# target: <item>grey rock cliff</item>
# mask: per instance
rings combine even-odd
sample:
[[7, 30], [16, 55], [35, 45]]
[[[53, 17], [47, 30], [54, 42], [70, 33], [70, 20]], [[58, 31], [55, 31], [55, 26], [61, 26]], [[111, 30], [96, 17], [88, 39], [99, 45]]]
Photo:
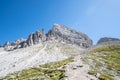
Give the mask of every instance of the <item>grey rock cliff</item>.
[[27, 40], [23, 39], [22, 38], [17, 40], [12, 43], [6, 42], [4, 45], [4, 49], [7, 51], [11, 51], [16, 49], [23, 48], [34, 45], [34, 44], [38, 44], [43, 42], [46, 41], [46, 36], [44, 32], [44, 29], [40, 30], [42, 31], [37, 31], [34, 33], [32, 33], [29, 35]]
[[30, 34], [26, 42], [28, 45], [29, 46], [43, 42], [46, 40], [46, 36], [43, 29], [41, 31], [37, 31], [34, 33]]
[[27, 40], [28, 47], [29, 46], [33, 45], [33, 34], [30, 34]]
[[80, 32], [78, 32], [63, 25], [55, 24], [54, 23], [52, 30], [49, 31], [47, 35], [47, 40], [56, 41], [62, 42], [70, 44], [74, 44], [82, 47], [87, 48], [91, 46], [92, 46], [92, 40], [86, 35]]
[[97, 43], [97, 45], [102, 45], [105, 44], [103, 45], [112, 44], [120, 44], [120, 39], [116, 38], [104, 37], [100, 39]]

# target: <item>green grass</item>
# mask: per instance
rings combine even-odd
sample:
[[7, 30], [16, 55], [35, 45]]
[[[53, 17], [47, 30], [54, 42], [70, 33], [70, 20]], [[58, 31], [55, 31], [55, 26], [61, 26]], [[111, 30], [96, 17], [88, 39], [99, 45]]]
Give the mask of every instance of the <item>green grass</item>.
[[88, 74], [96, 76], [98, 72], [97, 70], [93, 69], [94, 70], [90, 70], [88, 73]]
[[73, 58], [68, 58], [70, 59], [62, 60], [64, 61], [53, 62], [43, 65], [39, 66], [43, 68], [48, 68], [53, 69], [58, 68], [62, 66], [64, 67], [67, 63], [72, 62], [73, 62]]
[[[4, 80], [31, 80], [29, 79], [36, 80], [40, 79], [43, 80], [64, 80], [65, 74], [64, 75], [65, 71], [63, 67], [68, 63], [73, 61], [73, 58], [68, 58], [68, 59], [56, 62], [52, 62], [47, 64], [41, 65], [38, 67], [37, 67], [26, 69], [22, 71], [15, 72], [6, 76], [5, 77], [0, 79], [1, 80], [1, 79]], [[60, 68], [61, 67], [63, 68]]]
[[[98, 73], [99, 73], [101, 74], [99, 78], [103, 79], [104, 80], [114, 80], [115, 75], [116, 76], [120, 77], [120, 46], [112, 45], [110, 46], [103, 46], [95, 49], [91, 51], [87, 54], [86, 55], [84, 58], [84, 61], [90, 65], [92, 70], [89, 72], [94, 75]], [[92, 61], [93, 62], [89, 62], [90, 58]]]
[[101, 80], [115, 80], [110, 76], [105, 74], [101, 74], [99, 78]]

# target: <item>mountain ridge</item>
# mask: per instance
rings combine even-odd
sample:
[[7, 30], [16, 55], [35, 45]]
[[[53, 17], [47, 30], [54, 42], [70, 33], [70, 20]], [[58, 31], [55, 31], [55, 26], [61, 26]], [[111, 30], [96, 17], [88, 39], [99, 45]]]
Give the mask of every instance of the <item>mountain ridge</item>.
[[37, 44], [42, 43], [47, 41], [51, 41], [55, 42], [53, 41], [61, 42], [69, 44], [71, 44], [79, 46], [83, 48], [87, 48], [93, 45], [92, 40], [85, 34], [72, 29], [64, 25], [56, 24], [54, 24], [52, 29], [47, 32], [49, 33], [45, 34], [44, 29], [43, 29], [39, 31], [37, 31], [33, 33], [29, 34], [28, 38], [26, 40], [24, 39], [19, 39], [11, 43], [7, 42], [3, 45], [5, 46], [3, 46], [6, 51], [11, 51], [16, 49], [23, 48]]

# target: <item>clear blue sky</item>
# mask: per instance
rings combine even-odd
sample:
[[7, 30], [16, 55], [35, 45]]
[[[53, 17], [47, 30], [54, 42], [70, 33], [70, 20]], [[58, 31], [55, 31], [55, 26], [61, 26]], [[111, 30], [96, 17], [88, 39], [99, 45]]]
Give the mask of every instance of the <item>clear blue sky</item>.
[[11, 42], [19, 38], [27, 38], [30, 33], [40, 29], [43, 28], [44, 28], [46, 32], [50, 29], [51, 29], [53, 24], [55, 23], [62, 24], [66, 25], [70, 27], [86, 34], [96, 43], [99, 38], [107, 36], [108, 37], [115, 37], [120, 38], [120, 0], [0, 0], [0, 44], [4, 44], [5, 41], [9, 41]]

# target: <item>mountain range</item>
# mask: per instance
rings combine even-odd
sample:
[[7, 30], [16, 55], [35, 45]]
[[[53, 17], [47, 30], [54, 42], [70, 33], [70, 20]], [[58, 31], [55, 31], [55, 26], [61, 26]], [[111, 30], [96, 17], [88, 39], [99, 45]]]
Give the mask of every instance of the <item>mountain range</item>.
[[116, 38], [104, 37], [99, 40], [96, 45], [93, 45], [93, 41], [85, 34], [81, 32], [72, 29], [64, 25], [56, 24], [54, 24], [52, 29], [47, 32], [49, 33], [45, 34], [44, 29], [35, 32], [30, 34], [27, 39], [23, 39], [21, 38], [11, 43], [7, 42], [2, 46], [0, 46], [0, 65], [1, 63], [0, 70], [0, 79], [3, 80], [120, 80], [120, 62], [119, 64], [120, 56], [120, 39]]
[[46, 35], [44, 32], [44, 29], [43, 29], [39, 31], [34, 32], [36, 33], [31, 33], [28, 37], [28, 39], [21, 39], [23, 38], [16, 40], [16, 41], [12, 43], [6, 42], [3, 47], [5, 48], [5, 50], [9, 51], [20, 48], [23, 48], [37, 44], [49, 41], [62, 42], [70, 44], [74, 44], [84, 48], [90, 47], [92, 44], [92, 40], [86, 35], [80, 32], [78, 32], [63, 25], [55, 24], [54, 24], [52, 29], [50, 30], [49, 31]]

